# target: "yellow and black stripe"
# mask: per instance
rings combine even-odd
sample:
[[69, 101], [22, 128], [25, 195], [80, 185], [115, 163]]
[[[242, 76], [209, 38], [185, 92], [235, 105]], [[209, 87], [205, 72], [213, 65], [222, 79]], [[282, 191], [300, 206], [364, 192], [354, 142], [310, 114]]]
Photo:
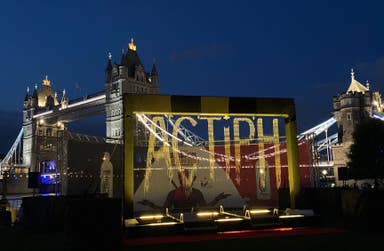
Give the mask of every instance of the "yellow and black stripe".
[[203, 115], [248, 115], [271, 116], [279, 116], [289, 118], [290, 121], [295, 120], [295, 108], [294, 99], [288, 98], [264, 98], [242, 97], [225, 97], [203, 96], [188, 96], [166, 95], [134, 94], [124, 94], [124, 108], [129, 113], [176, 114]]

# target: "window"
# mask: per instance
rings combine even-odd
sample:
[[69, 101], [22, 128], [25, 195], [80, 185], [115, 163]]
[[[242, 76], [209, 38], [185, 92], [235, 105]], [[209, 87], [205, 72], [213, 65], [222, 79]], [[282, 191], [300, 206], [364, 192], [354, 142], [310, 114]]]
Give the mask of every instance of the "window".
[[347, 113], [347, 120], [352, 120], [352, 118], [351, 113]]

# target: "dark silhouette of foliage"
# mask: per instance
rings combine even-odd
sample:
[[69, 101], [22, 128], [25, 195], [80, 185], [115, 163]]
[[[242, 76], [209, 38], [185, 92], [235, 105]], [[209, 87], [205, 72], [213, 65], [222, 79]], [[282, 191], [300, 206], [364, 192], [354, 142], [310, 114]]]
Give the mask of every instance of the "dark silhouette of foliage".
[[348, 166], [349, 177], [355, 179], [375, 179], [375, 181], [384, 178], [384, 122], [378, 119], [370, 118], [362, 121], [357, 125], [352, 136], [354, 141], [350, 148], [350, 152], [348, 154], [349, 160], [347, 164]]

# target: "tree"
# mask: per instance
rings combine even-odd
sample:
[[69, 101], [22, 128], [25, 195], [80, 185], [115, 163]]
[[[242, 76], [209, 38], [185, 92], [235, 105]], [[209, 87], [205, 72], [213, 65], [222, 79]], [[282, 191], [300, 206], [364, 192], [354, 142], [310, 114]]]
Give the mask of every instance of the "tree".
[[376, 185], [378, 180], [384, 178], [384, 122], [378, 119], [370, 118], [362, 121], [357, 125], [353, 133], [353, 143], [350, 148], [350, 152], [348, 154], [349, 160], [347, 164], [349, 168], [349, 176], [354, 179], [360, 180], [361, 179], [374, 179]]

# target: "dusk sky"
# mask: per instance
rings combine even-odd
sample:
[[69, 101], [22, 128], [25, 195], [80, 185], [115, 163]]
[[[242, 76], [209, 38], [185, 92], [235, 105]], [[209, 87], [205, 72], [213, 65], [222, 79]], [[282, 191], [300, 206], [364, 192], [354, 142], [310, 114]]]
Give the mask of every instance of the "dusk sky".
[[0, 108], [1, 152], [8, 150], [22, 125], [21, 111], [27, 86], [33, 89], [35, 82], [40, 86], [46, 74], [51, 81], [52, 88], [57, 91], [65, 89], [71, 99], [104, 90], [104, 72], [107, 62], [107, 54], [111, 52], [113, 61], [120, 62], [122, 48], [126, 49], [130, 39], [134, 38], [138, 53], [147, 72], [155, 59], [159, 75], [160, 93], [186, 95], [295, 98], [297, 112], [298, 132], [308, 129], [332, 116], [332, 97], [347, 90], [350, 80], [350, 69], [354, 68], [356, 79], [364, 84], [368, 79], [372, 90], [384, 91], [384, 1], [378, 1], [173, 1], [8, 1], [2, 2], [0, 9], [0, 56], [1, 85]]

